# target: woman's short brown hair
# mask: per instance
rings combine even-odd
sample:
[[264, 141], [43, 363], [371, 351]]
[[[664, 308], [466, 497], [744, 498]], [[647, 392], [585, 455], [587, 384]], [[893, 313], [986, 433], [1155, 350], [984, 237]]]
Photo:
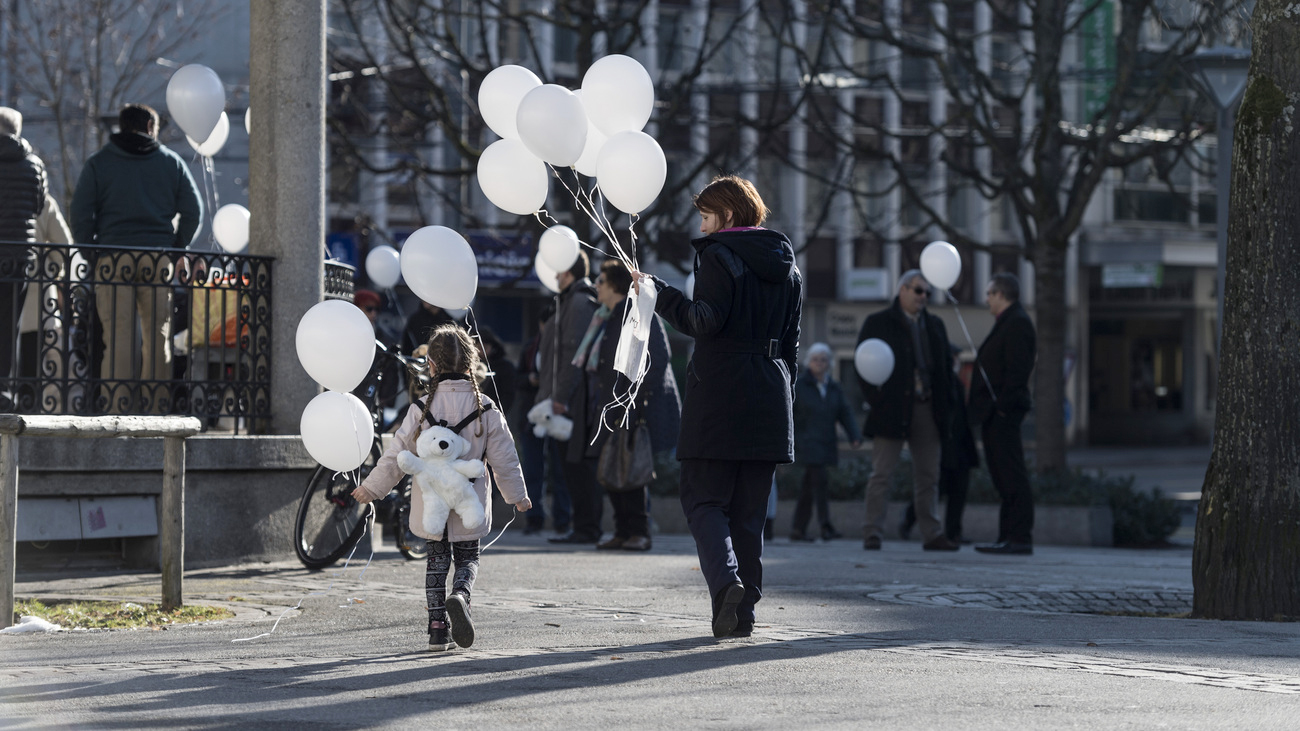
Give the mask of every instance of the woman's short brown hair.
[[601, 276], [606, 284], [612, 288], [617, 294], [626, 296], [632, 284], [632, 277], [625, 264], [619, 259], [610, 258], [601, 265]]
[[762, 225], [769, 213], [755, 187], [750, 181], [735, 175], [715, 177], [693, 200], [695, 207], [701, 212], [722, 215], [728, 210], [732, 216], [731, 225], [739, 227]]

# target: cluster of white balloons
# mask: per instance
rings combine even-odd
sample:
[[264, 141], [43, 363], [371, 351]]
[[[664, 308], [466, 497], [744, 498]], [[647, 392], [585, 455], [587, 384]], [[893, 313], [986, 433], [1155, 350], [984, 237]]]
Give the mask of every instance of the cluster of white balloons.
[[[299, 426], [304, 445], [313, 458], [329, 469], [347, 473], [364, 463], [374, 438], [372, 415], [352, 392], [363, 381], [372, 366], [375, 349], [374, 329], [364, 312], [348, 301], [330, 300], [313, 306], [300, 320], [296, 335], [296, 349], [300, 362], [309, 375], [328, 390], [314, 398], [304, 409]], [[375, 247], [366, 258], [367, 273], [376, 284], [387, 289], [403, 277], [413, 292], [423, 300], [451, 312], [468, 308], [477, 290], [478, 276], [476, 257], [468, 241], [454, 230], [440, 226], [427, 226], [414, 232], [405, 240], [400, 253], [388, 246]]]
[[[920, 256], [920, 266], [923, 276], [932, 286], [946, 291], [956, 283], [961, 273], [961, 257], [956, 247], [945, 241], [934, 241], [927, 245]], [[895, 355], [888, 343], [876, 338], [869, 338], [860, 343], [855, 351], [854, 361], [857, 372], [866, 382], [880, 387], [890, 378], [895, 365]]]
[[296, 351], [301, 364], [310, 376], [328, 390], [313, 398], [304, 409], [300, 422], [300, 430], [304, 445], [313, 459], [329, 469], [339, 472], [351, 471], [361, 465], [370, 451], [374, 436], [374, 426], [371, 414], [362, 402], [350, 392], [358, 386], [369, 372], [374, 358], [375, 344], [374, 330], [367, 316], [352, 303], [341, 300], [327, 300], [310, 308], [299, 322], [296, 334]]
[[[213, 70], [201, 64], [189, 64], [178, 69], [169, 80], [166, 91], [167, 111], [180, 127], [191, 147], [201, 156], [211, 158], [219, 152], [227, 141], [230, 133], [230, 120], [225, 110], [226, 98], [223, 82]], [[226, 252], [234, 254], [245, 250], [249, 241], [249, 210], [240, 204], [228, 204], [217, 210], [213, 216], [212, 225], [213, 234], [219, 244]], [[246, 132], [250, 129], [249, 115], [246, 111], [244, 121]]]
[[650, 75], [637, 60], [619, 54], [598, 59], [584, 75], [581, 87], [576, 92], [554, 84], [543, 84], [532, 71], [517, 65], [498, 66], [484, 78], [477, 100], [485, 122], [501, 139], [485, 149], [479, 161], [477, 175], [480, 187], [492, 204], [515, 215], [529, 215], [541, 209], [548, 195], [549, 181], [546, 164], [574, 168], [581, 174], [596, 178], [601, 193], [616, 209], [631, 214], [644, 210], [656, 199], [666, 180], [666, 158], [657, 141], [640, 130], [649, 122], [654, 103], [654, 88]]

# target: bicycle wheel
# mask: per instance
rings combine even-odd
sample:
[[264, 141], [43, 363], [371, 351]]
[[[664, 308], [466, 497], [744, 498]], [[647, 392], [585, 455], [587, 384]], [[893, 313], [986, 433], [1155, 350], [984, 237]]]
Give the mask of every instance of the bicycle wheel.
[[409, 476], [399, 486], [401, 493], [401, 501], [398, 508], [395, 512], [393, 523], [394, 533], [399, 552], [408, 560], [425, 560], [428, 555], [428, 548], [426, 540], [409, 531], [409, 519], [411, 507], [411, 494], [412, 486]]
[[358, 503], [351, 495], [354, 485], [350, 480], [322, 466], [315, 471], [301, 499], [295, 524], [294, 545], [296, 553], [305, 567], [315, 570], [322, 569], [332, 564], [348, 552], [360, 539], [365, 529], [369, 507]]

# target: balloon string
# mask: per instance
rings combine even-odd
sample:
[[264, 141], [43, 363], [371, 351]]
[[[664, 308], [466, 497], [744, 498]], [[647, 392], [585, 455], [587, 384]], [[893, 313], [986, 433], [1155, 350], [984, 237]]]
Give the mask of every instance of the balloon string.
[[[361, 536], [354, 545], [343, 565], [337, 572], [328, 587], [321, 591], [313, 591], [303, 595], [293, 607], [286, 608], [276, 620], [271, 630], [251, 637], [233, 639], [232, 642], [246, 642], [269, 636], [275, 632], [283, 618], [290, 612], [300, 609], [306, 599], [313, 596], [327, 596], [338, 581], [342, 578], [355, 554], [357, 548], [371, 530], [375, 514], [372, 505], [366, 504], [367, 512], [364, 518], [365, 526]], [[371, 551], [366, 564], [355, 580], [360, 581], [373, 560], [374, 552], [371, 545]], [[349, 607], [356, 604], [364, 603], [364, 599], [349, 597], [345, 606]]]
[[979, 371], [995, 404], [997, 403], [996, 395], [986, 372], [978, 358], [978, 351], [973, 342], [973, 340], [958, 306], [956, 298], [951, 296], [946, 289], [944, 290], [952, 304], [953, 308], [965, 337], [968, 343], [976, 354], [975, 365]]
[[[580, 211], [589, 217], [601, 232], [610, 242], [616, 256], [632, 271], [637, 271], [634, 259], [627, 254], [619, 243], [617, 236], [610, 221], [603, 214], [603, 201], [598, 205], [588, 192], [578, 184], [576, 192], [554, 166], [547, 164], [553, 174], [574, 200]], [[589, 244], [585, 244], [594, 250], [600, 250]], [[594, 190], [600, 195], [598, 186]]]

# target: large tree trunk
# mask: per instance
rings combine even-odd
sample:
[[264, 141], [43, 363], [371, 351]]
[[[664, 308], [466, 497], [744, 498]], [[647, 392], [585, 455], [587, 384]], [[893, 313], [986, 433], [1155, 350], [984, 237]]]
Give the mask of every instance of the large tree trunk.
[[1039, 472], [1050, 472], [1063, 469], [1066, 465], [1064, 417], [1064, 383], [1063, 372], [1066, 319], [1065, 242], [1040, 241], [1035, 254], [1035, 301], [1037, 340], [1037, 361], [1034, 378], [1035, 469]]
[[1236, 124], [1219, 388], [1214, 446], [1198, 512], [1193, 568], [1195, 616], [1211, 618], [1265, 620], [1300, 617], [1300, 204], [1300, 118], [1295, 107], [1300, 95], [1300, 64], [1296, 63], [1295, 49], [1300, 47], [1300, 25], [1287, 16], [1282, 0], [1260, 0], [1254, 11], [1254, 42], [1249, 81]]

